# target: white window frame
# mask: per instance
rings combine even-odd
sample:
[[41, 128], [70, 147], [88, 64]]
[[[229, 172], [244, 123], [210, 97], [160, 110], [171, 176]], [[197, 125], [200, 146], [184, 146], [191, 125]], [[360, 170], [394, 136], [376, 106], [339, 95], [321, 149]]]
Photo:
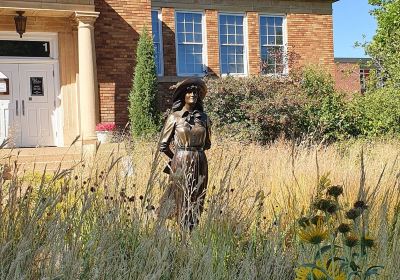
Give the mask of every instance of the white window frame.
[[[185, 77], [189, 77], [193, 76], [198, 77], [202, 77], [206, 75], [206, 71], [208, 70], [207, 59], [207, 41], [206, 22], [206, 18], [204, 10], [175, 10], [174, 14], [175, 26], [175, 37], [176, 59], [176, 70], [177, 76]], [[178, 31], [177, 25], [178, 27], [177, 16], [178, 13], [186, 13], [201, 14], [202, 22], [201, 21], [202, 31], [202, 59], [203, 69], [202, 73], [184, 73], [180, 72], [179, 65], [178, 34], [177, 29]]]
[[[249, 64], [248, 57], [248, 28], [247, 13], [243, 12], [238, 13], [232, 12], [224, 12], [222, 11], [218, 13], [218, 21], [217, 19], [218, 24], [217, 29], [218, 27], [218, 31], [219, 53], [219, 58], [220, 72], [222, 77], [229, 76], [247, 76], [248, 74]], [[244, 73], [222, 73], [222, 56], [221, 51], [220, 30], [220, 17], [221, 15], [232, 16], [243, 16], [243, 47], [244, 47], [243, 51], [243, 55]]]
[[288, 62], [288, 46], [287, 25], [287, 15], [285, 14], [278, 14], [262, 13], [258, 15], [259, 38], [260, 62], [262, 58], [261, 55], [262, 46], [261, 39], [261, 17], [282, 17], [282, 26], [283, 46], [283, 50], [284, 48], [283, 55], [284, 55], [283, 59], [284, 67], [282, 73], [273, 73], [275, 74], [270, 73], [264, 74], [261, 72], [262, 75], [271, 76], [284, 76], [288, 75], [289, 71]]
[[[364, 93], [366, 91], [367, 83], [367, 79], [369, 76], [371, 72], [371, 69], [369, 68], [363, 68], [361, 65], [360, 68], [359, 72], [360, 76], [360, 88], [362, 93]], [[365, 72], [367, 71], [368, 73]]]
[[157, 12], [159, 24], [158, 23], [159, 33], [159, 37], [160, 51], [159, 55], [160, 61], [160, 73], [157, 73], [157, 76], [164, 76], [164, 63], [163, 46], [163, 42], [162, 23], [162, 13], [160, 9], [152, 9], [151, 12]]

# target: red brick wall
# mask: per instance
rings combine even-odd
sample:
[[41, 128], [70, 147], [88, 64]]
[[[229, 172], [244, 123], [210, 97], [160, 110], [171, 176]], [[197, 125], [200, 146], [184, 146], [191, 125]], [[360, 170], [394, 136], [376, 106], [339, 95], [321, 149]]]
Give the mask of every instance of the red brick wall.
[[335, 77], [334, 75], [335, 81], [336, 89], [342, 91], [348, 92], [349, 93], [360, 92], [361, 88], [360, 83], [360, 67], [358, 63], [335, 63]]
[[98, 83], [99, 81], [100, 109], [100, 115], [101, 121], [114, 121], [119, 125], [125, 125], [128, 120], [128, 95], [131, 87], [135, 62], [136, 50], [137, 42], [139, 38], [139, 34], [145, 25], [151, 32], [151, 0], [95, 0], [96, 11], [100, 11], [100, 15], [95, 24], [95, 37]]
[[254, 12], [247, 12], [248, 32], [248, 61], [249, 69], [248, 73], [253, 75], [255, 74], [259, 74], [260, 70], [260, 57], [261, 57], [260, 53], [259, 30], [259, 22], [258, 13]]
[[173, 82], [161, 82], [163, 83], [159, 83], [158, 90], [158, 102], [157, 104], [159, 109], [163, 112], [164, 112], [171, 108], [172, 104], [172, 96], [173, 91], [172, 91], [168, 88], [176, 83]]
[[162, 24], [163, 44], [164, 66], [164, 76], [176, 76], [176, 59], [175, 36], [175, 14], [174, 9], [170, 8], [162, 8], [162, 19], [163, 23]]
[[333, 40], [333, 30], [332, 15], [308, 14], [287, 14], [287, 24], [288, 46], [289, 59], [293, 59], [295, 60], [291, 67], [302, 66], [309, 64], [315, 64], [320, 65], [328, 71], [334, 77], [334, 63]]
[[220, 75], [220, 71], [219, 48], [218, 25], [218, 11], [214, 10], [206, 10], [206, 17], [207, 33], [208, 67], [208, 73], [212, 75]]

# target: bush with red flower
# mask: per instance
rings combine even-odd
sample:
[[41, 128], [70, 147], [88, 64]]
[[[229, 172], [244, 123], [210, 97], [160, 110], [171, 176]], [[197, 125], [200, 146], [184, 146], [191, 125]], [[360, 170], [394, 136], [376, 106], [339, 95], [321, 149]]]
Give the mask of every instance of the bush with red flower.
[[98, 123], [96, 126], [96, 131], [113, 131], [117, 128], [116, 127], [115, 123], [111, 122], [105, 122], [103, 123]]

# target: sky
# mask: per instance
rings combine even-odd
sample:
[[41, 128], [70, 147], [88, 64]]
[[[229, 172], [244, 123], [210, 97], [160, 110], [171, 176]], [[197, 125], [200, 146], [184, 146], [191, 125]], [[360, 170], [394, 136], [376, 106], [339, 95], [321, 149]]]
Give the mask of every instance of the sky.
[[364, 42], [362, 35], [366, 35], [365, 41], [370, 41], [375, 33], [376, 29], [376, 22], [374, 17], [369, 14], [369, 12], [373, 6], [369, 5], [367, 0], [340, 0], [333, 4], [333, 14], [334, 36], [334, 57], [367, 57], [361, 47], [354, 48], [355, 41]]

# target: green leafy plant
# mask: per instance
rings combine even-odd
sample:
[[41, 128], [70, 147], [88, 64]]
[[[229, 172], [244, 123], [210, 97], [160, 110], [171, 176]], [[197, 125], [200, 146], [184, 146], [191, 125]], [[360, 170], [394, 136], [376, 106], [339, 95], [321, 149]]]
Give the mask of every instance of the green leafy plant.
[[154, 59], [154, 47], [152, 39], [146, 28], [144, 28], [138, 42], [136, 65], [132, 88], [129, 95], [129, 116], [131, 124], [131, 131], [133, 136], [147, 136], [156, 133], [160, 125], [160, 114], [157, 109], [156, 103], [157, 87], [157, 82], [156, 67]]
[[367, 92], [365, 96], [359, 97], [354, 101], [355, 110], [355, 114], [361, 134], [368, 136], [378, 136], [387, 134], [390, 135], [398, 135], [400, 132], [400, 93], [399, 91], [389, 87], [385, 87], [377, 90]]
[[371, 12], [375, 16], [377, 23], [377, 30], [372, 41], [366, 45], [366, 51], [372, 58], [379, 70], [379, 74], [386, 85], [394, 86], [396, 89], [400, 88], [400, 51], [399, 47], [400, 43], [400, 21], [398, 20], [400, 17], [400, 1], [396, 0], [369, 0], [369, 3], [376, 8]]
[[227, 136], [236, 138], [238, 140], [249, 140], [265, 144], [281, 138], [291, 139], [305, 137], [316, 141], [325, 140], [332, 141], [350, 138], [359, 135], [359, 130], [350, 109], [350, 101], [345, 99], [345, 95], [335, 92], [332, 78], [324, 71], [314, 66], [305, 68], [299, 73], [294, 73], [290, 76], [283, 77], [257, 76], [239, 79], [232, 77], [217, 79], [208, 79], [207, 84], [210, 92], [205, 103], [207, 111], [212, 119], [216, 130]]

